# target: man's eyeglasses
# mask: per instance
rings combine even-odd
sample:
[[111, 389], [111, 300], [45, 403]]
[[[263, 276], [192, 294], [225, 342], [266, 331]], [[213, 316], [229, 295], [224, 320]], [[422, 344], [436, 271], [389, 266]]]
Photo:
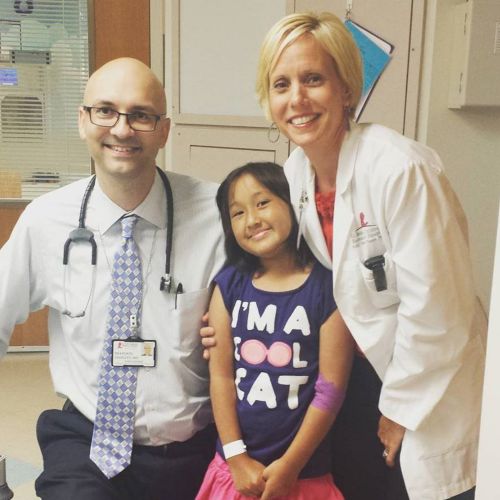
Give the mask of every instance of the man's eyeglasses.
[[82, 108], [88, 112], [90, 117], [90, 121], [95, 125], [109, 128], [114, 127], [118, 122], [121, 115], [126, 116], [127, 121], [130, 128], [135, 131], [146, 132], [151, 132], [155, 130], [158, 122], [165, 114], [156, 115], [138, 111], [130, 113], [121, 113], [109, 107], [82, 106]]

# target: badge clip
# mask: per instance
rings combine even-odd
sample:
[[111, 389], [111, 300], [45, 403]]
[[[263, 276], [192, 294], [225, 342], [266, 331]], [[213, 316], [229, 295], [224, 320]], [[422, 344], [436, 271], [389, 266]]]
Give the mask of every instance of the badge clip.
[[368, 269], [372, 271], [375, 283], [375, 287], [378, 292], [381, 291], [387, 290], [387, 283], [385, 269], [384, 270], [385, 259], [383, 255], [377, 255], [379, 256], [372, 257], [364, 261], [364, 266]]

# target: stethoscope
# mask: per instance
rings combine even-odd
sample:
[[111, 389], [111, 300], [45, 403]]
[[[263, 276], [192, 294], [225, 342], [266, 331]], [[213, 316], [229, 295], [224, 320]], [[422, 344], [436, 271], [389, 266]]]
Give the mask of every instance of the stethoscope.
[[[67, 266], [69, 262], [70, 248], [72, 243], [83, 242], [90, 244], [91, 250], [92, 282], [88, 299], [83, 310], [78, 313], [71, 313], [67, 307], [66, 292], [66, 268], [65, 266], [63, 282], [64, 308], [62, 314], [74, 318], [83, 317], [90, 301], [95, 282], [95, 278], [97, 257], [97, 246], [93, 232], [87, 228], [85, 224], [88, 204], [90, 197], [95, 185], [97, 176], [93, 175], [87, 186], [82, 199], [79, 216], [78, 227], [72, 230], [64, 244], [63, 255], [63, 265]], [[171, 186], [167, 176], [160, 168], [156, 167], [164, 186], [166, 196], [167, 214], [165, 264], [165, 273], [160, 279], [160, 290], [168, 293], [172, 292], [178, 294], [183, 292], [182, 285], [179, 281], [175, 290], [173, 290], [173, 279], [170, 269], [171, 256], [173, 237], [173, 196]]]

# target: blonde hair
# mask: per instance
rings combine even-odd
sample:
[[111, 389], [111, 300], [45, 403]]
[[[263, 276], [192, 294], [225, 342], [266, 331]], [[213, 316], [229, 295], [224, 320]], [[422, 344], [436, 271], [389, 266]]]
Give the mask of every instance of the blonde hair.
[[267, 118], [271, 119], [269, 102], [270, 82], [270, 75], [283, 51], [301, 36], [305, 34], [311, 34], [323, 48], [333, 59], [338, 75], [348, 94], [348, 112], [351, 119], [361, 96], [363, 81], [361, 56], [352, 36], [341, 20], [333, 14], [328, 12], [321, 13], [297, 13], [286, 16], [280, 20], [269, 30], [262, 44], [258, 63], [256, 89], [258, 98]]

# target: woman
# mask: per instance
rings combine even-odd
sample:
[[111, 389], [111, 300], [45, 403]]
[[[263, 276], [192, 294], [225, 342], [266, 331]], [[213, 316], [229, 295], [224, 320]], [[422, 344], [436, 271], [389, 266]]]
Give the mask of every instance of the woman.
[[351, 120], [362, 91], [362, 73], [359, 53], [347, 29], [333, 13], [318, 14], [291, 14], [274, 25], [265, 38], [260, 55], [257, 90], [262, 107], [281, 132], [297, 145], [284, 167], [300, 226], [313, 253], [322, 264], [333, 269], [333, 290], [339, 308], [359, 348], [347, 397], [333, 435], [334, 478], [348, 500], [383, 499], [440, 500], [450, 498], [473, 499], [484, 360], [484, 319], [473, 290], [465, 217], [434, 151], [380, 125], [355, 125]]

